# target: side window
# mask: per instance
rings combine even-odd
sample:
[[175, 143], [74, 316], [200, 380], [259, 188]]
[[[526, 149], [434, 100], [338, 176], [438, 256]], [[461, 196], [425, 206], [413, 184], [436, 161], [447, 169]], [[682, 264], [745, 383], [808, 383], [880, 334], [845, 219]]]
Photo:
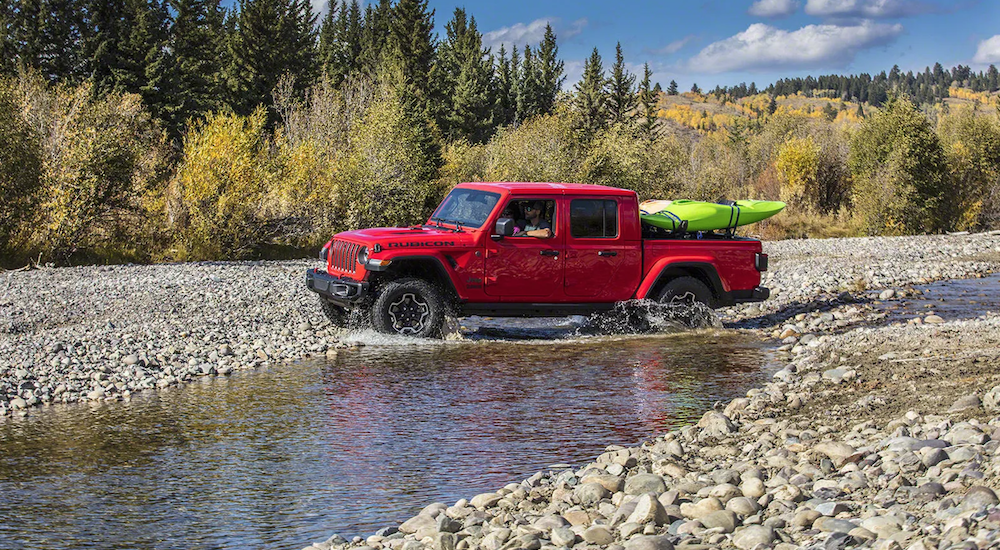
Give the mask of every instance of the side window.
[[529, 199], [513, 199], [504, 206], [501, 216], [514, 219], [516, 228], [515, 237], [529, 237], [544, 238], [553, 236], [555, 232], [555, 201], [551, 200]]
[[615, 238], [618, 234], [618, 201], [602, 199], [573, 199], [571, 203], [570, 221], [571, 229], [572, 238]]

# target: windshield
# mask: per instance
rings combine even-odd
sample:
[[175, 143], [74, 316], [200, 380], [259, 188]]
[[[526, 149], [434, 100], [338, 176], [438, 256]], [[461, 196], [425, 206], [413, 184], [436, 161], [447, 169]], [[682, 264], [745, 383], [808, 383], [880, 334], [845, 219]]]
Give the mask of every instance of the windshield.
[[471, 189], [457, 188], [450, 192], [432, 216], [431, 221], [450, 223], [456, 223], [466, 227], [479, 228], [486, 222], [501, 196], [497, 193]]

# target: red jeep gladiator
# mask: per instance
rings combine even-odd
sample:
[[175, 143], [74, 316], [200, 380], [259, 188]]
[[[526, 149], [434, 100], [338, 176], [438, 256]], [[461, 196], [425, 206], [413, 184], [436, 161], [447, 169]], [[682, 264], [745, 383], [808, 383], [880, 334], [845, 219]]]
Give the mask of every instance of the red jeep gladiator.
[[768, 261], [759, 241], [727, 233], [668, 232], [640, 223], [638, 198], [634, 191], [587, 184], [522, 183], [463, 183], [452, 189], [425, 224], [408, 227], [366, 229], [339, 233], [322, 250], [320, 257], [326, 264], [325, 269], [310, 269], [306, 274], [307, 287], [319, 295], [323, 310], [334, 324], [344, 324], [350, 309], [359, 311], [380, 332], [428, 337], [439, 335], [446, 315], [532, 316], [547, 317], [594, 313], [612, 309], [616, 303], [634, 299], [651, 299], [661, 301], [696, 300], [714, 307], [767, 299], [769, 290], [759, 286]]

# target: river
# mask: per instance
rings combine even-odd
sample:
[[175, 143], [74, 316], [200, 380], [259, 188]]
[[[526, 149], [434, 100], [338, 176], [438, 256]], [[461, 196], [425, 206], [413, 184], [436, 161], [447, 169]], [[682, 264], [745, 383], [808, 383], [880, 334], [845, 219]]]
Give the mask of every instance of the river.
[[81, 548], [240, 548], [299, 549], [338, 533], [344, 536], [363, 535], [406, 519], [431, 502], [449, 503], [515, 482], [558, 463], [581, 466], [611, 444], [628, 445], [699, 418], [714, 402], [739, 396], [769, 374], [767, 354], [760, 343], [740, 332], [709, 329], [657, 335], [576, 337], [567, 329], [533, 329], [528, 324], [507, 333], [486, 323], [458, 341], [422, 342], [357, 335], [363, 347], [339, 351], [338, 356], [279, 365], [223, 378], [205, 378], [187, 386], [136, 396], [129, 401], [51, 406], [0, 422], [0, 547], [32, 549]]

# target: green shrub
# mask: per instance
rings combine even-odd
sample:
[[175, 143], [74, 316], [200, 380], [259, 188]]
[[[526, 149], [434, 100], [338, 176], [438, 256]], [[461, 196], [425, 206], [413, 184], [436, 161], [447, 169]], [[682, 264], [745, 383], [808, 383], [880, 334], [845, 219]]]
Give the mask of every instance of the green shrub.
[[170, 256], [186, 260], [230, 258], [245, 258], [253, 255], [280, 230], [268, 220], [265, 204], [266, 196], [280, 175], [280, 166], [272, 156], [272, 141], [266, 131], [267, 115], [261, 107], [247, 117], [230, 114], [213, 114], [190, 129], [185, 139], [183, 156], [171, 186], [168, 212], [176, 238], [175, 247]]
[[946, 155], [949, 179], [952, 191], [948, 202], [949, 216], [955, 220], [955, 228], [963, 230], [997, 226], [1000, 221], [1000, 207], [997, 203], [1000, 198], [1000, 123], [992, 116], [982, 116], [969, 109], [962, 109], [957, 112], [943, 116], [940, 120], [938, 132]]
[[42, 167], [41, 184], [37, 196], [36, 227], [24, 241], [25, 248], [63, 263], [75, 256], [86, 259], [141, 260], [149, 258], [150, 198], [157, 193], [167, 168], [168, 150], [163, 133], [152, 120], [138, 95], [114, 93], [95, 98], [88, 83], [77, 87], [47, 86], [37, 74], [26, 74], [18, 79], [15, 92], [26, 122], [39, 138]]
[[9, 258], [23, 237], [21, 232], [28, 220], [37, 214], [38, 193], [41, 183], [42, 161], [38, 136], [31, 130], [21, 116], [21, 106], [16, 100], [15, 94], [9, 81], [0, 82], [0, 194], [3, 198], [0, 202], [0, 253]]
[[936, 232], [953, 227], [955, 222], [948, 207], [948, 179], [943, 149], [927, 118], [906, 98], [892, 98], [882, 110], [865, 119], [851, 140], [849, 164], [854, 183], [854, 203], [856, 214], [863, 220], [863, 224], [869, 234], [890, 234], [927, 232]]
[[675, 138], [666, 135], [656, 140], [641, 138], [632, 131], [621, 126], [616, 126], [598, 133], [590, 142], [586, 157], [581, 167], [579, 181], [631, 189], [637, 192], [641, 200], [673, 196], [682, 186], [684, 169], [688, 161], [686, 148]]

